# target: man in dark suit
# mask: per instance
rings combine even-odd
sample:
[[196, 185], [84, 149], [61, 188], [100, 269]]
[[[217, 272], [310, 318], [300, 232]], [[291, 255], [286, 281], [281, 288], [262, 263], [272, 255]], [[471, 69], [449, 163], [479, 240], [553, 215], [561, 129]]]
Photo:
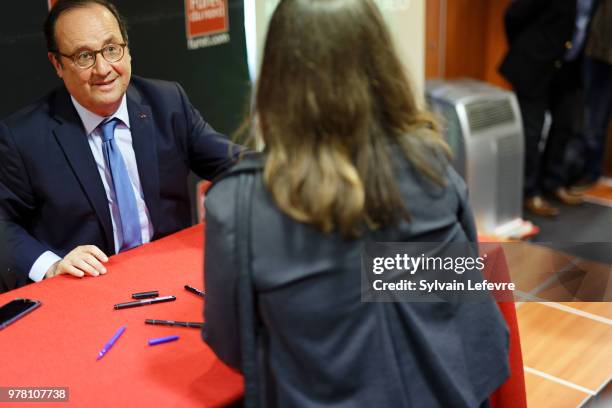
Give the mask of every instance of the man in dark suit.
[[585, 166], [582, 177], [574, 188], [585, 190], [594, 185], [602, 175], [604, 166], [604, 158], [606, 137], [612, 111], [612, 0], [601, 0], [594, 15], [587, 45], [585, 49], [585, 114], [584, 127], [581, 140], [584, 145], [584, 158]]
[[179, 84], [131, 77], [131, 62], [125, 25], [114, 6], [104, 0], [60, 0], [50, 12], [45, 25], [49, 59], [65, 85], [37, 102], [0, 122], [0, 238], [8, 260], [0, 273], [13, 277], [17, 286], [61, 274], [97, 276], [106, 272], [107, 255], [123, 251], [174, 232], [190, 225], [190, 205], [187, 182], [190, 169], [203, 178], [211, 179], [231, 165], [239, 149], [213, 130], [193, 107]]
[[[575, 114], [578, 110], [581, 81], [581, 50], [584, 42], [585, 20], [587, 25], [592, 1], [572, 0], [513, 0], [506, 11], [505, 24], [509, 50], [500, 67], [500, 72], [513, 86], [520, 104], [525, 136], [525, 165], [524, 206], [526, 210], [540, 216], [553, 216], [558, 214], [558, 209], [542, 196], [546, 193], [564, 203], [572, 205], [581, 203], [581, 197], [565, 187], [570, 182], [566, 176], [565, 159], [567, 143], [574, 135], [579, 119]], [[546, 111], [550, 111], [553, 120], [543, 151], [540, 147]]]

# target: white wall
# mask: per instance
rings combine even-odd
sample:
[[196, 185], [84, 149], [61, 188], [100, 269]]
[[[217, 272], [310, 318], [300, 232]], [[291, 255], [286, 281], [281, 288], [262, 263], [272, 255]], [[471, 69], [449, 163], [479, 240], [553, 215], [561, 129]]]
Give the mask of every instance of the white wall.
[[[391, 30], [396, 47], [413, 83], [416, 93], [422, 97], [424, 93], [424, 87], [425, 57], [424, 53], [425, 35], [425, 0], [375, 0], [383, 12]], [[252, 78], [256, 75], [261, 59], [261, 55], [268, 21], [279, 0], [244, 0], [247, 37], [247, 45], [249, 53], [249, 61]]]
[[424, 99], [425, 63], [425, 0], [376, 0], [385, 16], [392, 34], [396, 48], [405, 67], [407, 68], [409, 77], [413, 84], [415, 93], [421, 97], [421, 103]]

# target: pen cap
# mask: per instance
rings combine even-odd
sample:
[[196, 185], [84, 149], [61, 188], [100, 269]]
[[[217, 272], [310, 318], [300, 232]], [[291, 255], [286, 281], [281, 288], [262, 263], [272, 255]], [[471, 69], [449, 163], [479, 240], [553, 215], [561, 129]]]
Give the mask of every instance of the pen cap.
[[152, 346], [169, 342], [175, 341], [179, 339], [179, 336], [175, 335], [171, 335], [173, 336], [169, 336], [158, 338], [149, 339], [148, 342], [149, 346]]
[[149, 291], [147, 292], [140, 292], [132, 294], [132, 298], [135, 299], [143, 299], [156, 297], [159, 295], [159, 291]]

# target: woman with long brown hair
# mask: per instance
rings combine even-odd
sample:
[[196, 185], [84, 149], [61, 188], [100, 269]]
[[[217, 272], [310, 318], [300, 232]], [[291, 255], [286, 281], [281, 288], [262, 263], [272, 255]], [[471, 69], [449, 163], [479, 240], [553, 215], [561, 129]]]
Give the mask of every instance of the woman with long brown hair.
[[494, 302], [451, 303], [362, 302], [361, 297], [361, 257], [365, 242], [475, 242], [475, 228], [466, 199], [466, 186], [448, 164], [448, 150], [431, 115], [419, 108], [380, 13], [372, 0], [282, 0], [271, 18], [251, 122], [253, 136], [266, 146], [261, 154], [247, 155], [236, 167], [213, 185], [206, 199], [205, 277], [207, 290], [204, 339], [226, 363], [245, 371], [247, 403], [262, 402], [265, 406], [478, 407], [486, 404], [488, 397], [507, 377], [507, 332]]

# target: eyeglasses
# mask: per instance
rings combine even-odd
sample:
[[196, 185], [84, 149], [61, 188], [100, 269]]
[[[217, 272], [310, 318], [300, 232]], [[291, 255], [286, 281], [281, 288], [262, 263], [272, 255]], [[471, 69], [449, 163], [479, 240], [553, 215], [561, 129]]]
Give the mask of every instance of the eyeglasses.
[[95, 66], [97, 54], [100, 53], [107, 62], [112, 63], [121, 60], [124, 55], [124, 50], [127, 45], [128, 44], [125, 43], [121, 44], [108, 44], [99, 50], [95, 51], [87, 50], [79, 51], [71, 55], [67, 55], [60, 52], [56, 51], [59, 55], [72, 60], [77, 67], [85, 69]]

